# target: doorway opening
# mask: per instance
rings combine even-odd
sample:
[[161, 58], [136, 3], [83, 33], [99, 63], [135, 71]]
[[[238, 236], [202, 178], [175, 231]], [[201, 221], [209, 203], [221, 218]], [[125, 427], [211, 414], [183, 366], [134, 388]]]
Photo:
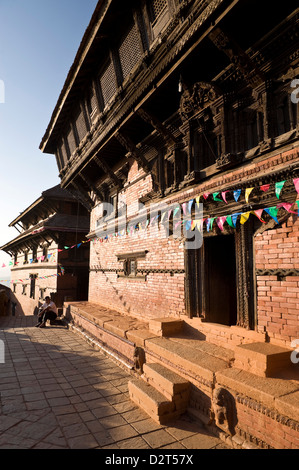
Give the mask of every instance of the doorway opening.
[[236, 260], [235, 239], [234, 235], [221, 235], [223, 236], [208, 237], [204, 239], [205, 277], [205, 313], [206, 321], [213, 323], [218, 323], [230, 326], [237, 324], [237, 291], [236, 268]]

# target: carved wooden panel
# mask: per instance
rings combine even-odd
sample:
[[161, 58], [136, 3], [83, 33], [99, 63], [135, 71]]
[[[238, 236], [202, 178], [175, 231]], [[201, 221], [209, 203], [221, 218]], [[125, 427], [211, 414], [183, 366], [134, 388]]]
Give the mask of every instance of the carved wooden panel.
[[130, 73], [134, 67], [139, 61], [142, 57], [142, 53], [141, 44], [139, 38], [137, 26], [135, 23], [132, 23], [129, 29], [123, 38], [119, 48], [119, 56], [123, 77], [124, 80]]

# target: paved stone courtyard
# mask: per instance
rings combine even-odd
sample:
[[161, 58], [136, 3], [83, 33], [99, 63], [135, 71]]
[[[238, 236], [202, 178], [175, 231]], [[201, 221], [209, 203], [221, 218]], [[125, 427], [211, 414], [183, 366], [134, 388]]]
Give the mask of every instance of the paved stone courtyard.
[[186, 415], [179, 420], [166, 426], [158, 425], [130, 401], [127, 387], [128, 381], [131, 377], [130, 373], [87, 343], [83, 338], [67, 328], [59, 327], [35, 328], [36, 317], [0, 319], [0, 340], [4, 341], [5, 349], [5, 363], [0, 365], [0, 449], [223, 449], [227, 447], [222, 441], [208, 433]]

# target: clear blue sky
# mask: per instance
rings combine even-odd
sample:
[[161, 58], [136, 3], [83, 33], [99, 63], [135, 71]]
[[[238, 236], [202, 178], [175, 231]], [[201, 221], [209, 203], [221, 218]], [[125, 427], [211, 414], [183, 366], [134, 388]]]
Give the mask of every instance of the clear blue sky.
[[[0, 246], [17, 236], [18, 232], [12, 228], [8, 228], [9, 223], [40, 196], [41, 192], [59, 183], [58, 172], [54, 156], [42, 154], [38, 147], [47, 127], [68, 72], [72, 64], [84, 33], [87, 27], [98, 0], [0, 0], [0, 80], [5, 86], [5, 102], [0, 105]], [[1, 268], [3, 263], [8, 263], [9, 257], [0, 250], [0, 280], [7, 277], [7, 270]]]

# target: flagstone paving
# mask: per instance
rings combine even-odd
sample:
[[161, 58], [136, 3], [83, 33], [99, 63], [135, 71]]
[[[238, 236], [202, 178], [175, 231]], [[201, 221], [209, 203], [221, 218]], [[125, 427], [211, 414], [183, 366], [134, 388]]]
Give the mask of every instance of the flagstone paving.
[[0, 318], [0, 340], [4, 341], [5, 349], [5, 363], [0, 365], [0, 449], [219, 449], [228, 448], [221, 440], [209, 434], [189, 417], [185, 415], [179, 420], [166, 426], [158, 425], [130, 401], [127, 389], [130, 373], [87, 343], [83, 338], [66, 328], [59, 327], [35, 328], [36, 317], [10, 318]]

